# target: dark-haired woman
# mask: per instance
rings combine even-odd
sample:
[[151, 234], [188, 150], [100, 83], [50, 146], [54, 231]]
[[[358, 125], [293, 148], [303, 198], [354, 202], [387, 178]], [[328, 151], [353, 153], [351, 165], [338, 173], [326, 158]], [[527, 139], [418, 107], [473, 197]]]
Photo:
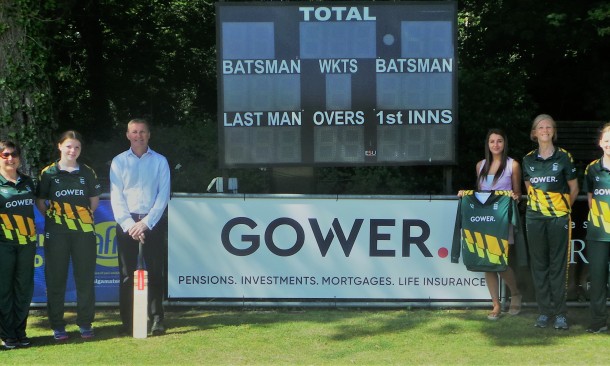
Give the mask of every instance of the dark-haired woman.
[[29, 310], [34, 288], [34, 259], [36, 251], [36, 232], [34, 222], [34, 185], [31, 178], [23, 174], [18, 170], [21, 162], [21, 149], [16, 143], [9, 141], [0, 141], [0, 221], [2, 225], [0, 232], [0, 335], [5, 349], [30, 346], [30, 341], [26, 334], [26, 328]]
[[79, 327], [81, 337], [85, 339], [94, 337], [93, 326], [95, 303], [94, 280], [97, 252], [96, 239], [94, 228], [93, 214], [99, 202], [100, 185], [94, 171], [85, 164], [80, 164], [77, 160], [81, 153], [82, 141], [80, 134], [74, 131], [66, 131], [60, 138], [57, 146], [60, 153], [60, 159], [46, 167], [41, 171], [36, 203], [39, 210], [45, 214], [45, 273], [48, 299], [47, 308], [49, 320], [55, 340], [60, 341], [68, 339], [68, 334], [65, 329], [64, 308], [66, 284], [70, 260], [71, 258], [77, 297], [77, 315], [76, 322]]
[[[521, 169], [519, 163], [507, 155], [507, 150], [508, 146], [506, 134], [500, 129], [490, 129], [485, 140], [485, 158], [476, 164], [477, 184], [477, 190], [483, 191], [498, 190], [512, 190], [514, 199], [518, 199], [521, 195]], [[511, 301], [509, 309], [509, 314], [516, 315], [520, 313], [522, 296], [517, 286], [514, 272], [510, 266], [507, 270], [499, 273], [502, 278], [509, 288], [511, 293]], [[498, 272], [485, 272], [486, 283], [492, 299], [493, 307], [492, 311], [488, 315], [488, 319], [493, 320], [497, 320], [501, 314], [501, 307], [499, 297], [499, 285]], [[513, 245], [514, 241], [513, 229], [511, 225], [510, 232], [509, 243]], [[461, 196], [461, 192], [457, 195]]]

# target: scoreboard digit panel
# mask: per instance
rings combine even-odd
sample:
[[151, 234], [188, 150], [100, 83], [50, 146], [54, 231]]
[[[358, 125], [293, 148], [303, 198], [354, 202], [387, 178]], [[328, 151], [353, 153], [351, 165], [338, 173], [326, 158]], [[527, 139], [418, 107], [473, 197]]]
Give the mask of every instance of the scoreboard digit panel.
[[456, 160], [457, 103], [456, 2], [327, 2], [234, 2], [216, 2], [218, 59], [218, 111], [220, 163], [223, 168], [261, 166], [349, 166], [454, 164]]

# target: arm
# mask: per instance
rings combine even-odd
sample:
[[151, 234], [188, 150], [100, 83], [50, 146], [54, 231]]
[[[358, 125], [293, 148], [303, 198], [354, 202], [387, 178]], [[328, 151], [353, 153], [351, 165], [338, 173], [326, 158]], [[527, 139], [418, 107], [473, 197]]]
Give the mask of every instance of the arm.
[[592, 206], [592, 198], [593, 194], [591, 192], [587, 193], [588, 206], [590, 210]]
[[132, 218], [129, 211], [126, 199], [123, 193], [124, 185], [121, 175], [121, 165], [118, 161], [118, 157], [115, 157], [111, 164], [109, 178], [110, 176], [110, 189], [111, 205], [114, 218], [118, 225], [126, 232], [136, 223]]
[[522, 194], [521, 189], [521, 178], [522, 180], [521, 172], [521, 168], [519, 163], [515, 160], [513, 160], [513, 167], [511, 179], [512, 183], [513, 199], [518, 200], [520, 199]]
[[578, 183], [577, 179], [573, 179], [569, 181], [568, 180], [568, 184], [570, 192], [569, 194], [570, 196], [570, 205], [572, 206], [574, 203], [578, 195], [579, 191]]
[[99, 204], [99, 196], [94, 196], [96, 197], [90, 197], [90, 207], [92, 214], [96, 210]]
[[47, 207], [45, 199], [37, 198], [35, 204], [36, 202], [36, 206], [42, 215], [45, 216], [46, 214]]
[[170, 196], [170, 172], [169, 165], [166, 158], [161, 155], [157, 167], [157, 176], [156, 196], [153, 204], [147, 216], [141, 221], [151, 230], [158, 222], [161, 218], [168, 204]]

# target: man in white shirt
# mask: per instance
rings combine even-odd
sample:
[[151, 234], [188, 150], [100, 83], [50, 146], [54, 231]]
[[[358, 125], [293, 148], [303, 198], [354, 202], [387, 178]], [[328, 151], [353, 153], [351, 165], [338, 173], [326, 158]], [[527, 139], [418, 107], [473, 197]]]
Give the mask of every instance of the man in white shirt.
[[133, 286], [134, 282], [133, 275], [137, 264], [138, 244], [140, 240], [144, 240], [144, 258], [149, 280], [148, 311], [152, 324], [151, 331], [153, 335], [165, 334], [163, 305], [164, 289], [164, 278], [166, 267], [166, 257], [165, 240], [167, 221], [163, 215], [170, 197], [170, 173], [167, 158], [149, 148], [150, 131], [148, 122], [143, 119], [134, 119], [128, 122], [126, 136], [132, 146], [128, 150], [118, 155], [113, 159], [110, 170], [111, 196], [111, 204], [115, 220], [118, 224], [116, 232], [120, 275], [120, 312], [124, 333], [132, 334]]

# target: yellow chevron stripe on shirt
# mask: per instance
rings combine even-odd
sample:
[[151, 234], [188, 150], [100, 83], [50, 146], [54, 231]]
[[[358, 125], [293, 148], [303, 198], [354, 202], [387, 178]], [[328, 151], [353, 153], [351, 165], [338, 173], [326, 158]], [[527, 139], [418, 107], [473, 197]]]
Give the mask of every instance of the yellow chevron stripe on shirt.
[[25, 218], [21, 216], [16, 215], [11, 217], [15, 220], [15, 226], [11, 221], [9, 216], [5, 214], [1, 215], [2, 221], [1, 225], [6, 239], [11, 241], [17, 239], [19, 244], [27, 244], [33, 241], [35, 234], [35, 227], [34, 220], [30, 218]]
[[464, 229], [464, 238], [467, 245], [468, 250], [472, 253], [474, 253], [475, 250], [474, 245], [474, 240], [470, 230]]
[[529, 206], [533, 211], [539, 212], [545, 216], [560, 217], [564, 216], [570, 213], [571, 209], [569, 202], [570, 195], [566, 193], [565, 194], [553, 192], [545, 192], [530, 186], [528, 190]]
[[[479, 258], [488, 258], [491, 263], [501, 264], [502, 263], [506, 263], [508, 259], [508, 241], [503, 239], [499, 240], [497, 237], [488, 235], [483, 236], [480, 232], [471, 232], [470, 230], [464, 229], [464, 239], [467, 245], [468, 250], [472, 253], [476, 253]], [[505, 251], [501, 251], [503, 247]], [[500, 245], [502, 242], [502, 248]], [[502, 262], [501, 258], [504, 259]]]
[[598, 227], [602, 227], [606, 233], [610, 233], [610, 205], [605, 202], [597, 200], [594, 197], [591, 202], [591, 209], [588, 216], [589, 221], [593, 226]]

